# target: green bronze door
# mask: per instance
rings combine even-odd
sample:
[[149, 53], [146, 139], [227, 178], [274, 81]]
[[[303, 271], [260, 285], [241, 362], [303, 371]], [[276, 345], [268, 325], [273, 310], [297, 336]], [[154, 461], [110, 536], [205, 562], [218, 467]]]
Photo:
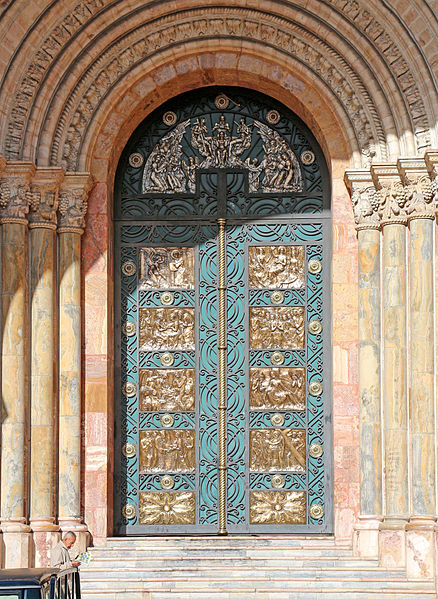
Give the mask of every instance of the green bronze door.
[[326, 164], [317, 143], [303, 123], [282, 106], [265, 97], [239, 88], [209, 89], [176, 98], [157, 111], [139, 127], [122, 155], [116, 179], [115, 206], [115, 529], [118, 534], [322, 533], [332, 531], [332, 507], [329, 330], [329, 200], [330, 194]]

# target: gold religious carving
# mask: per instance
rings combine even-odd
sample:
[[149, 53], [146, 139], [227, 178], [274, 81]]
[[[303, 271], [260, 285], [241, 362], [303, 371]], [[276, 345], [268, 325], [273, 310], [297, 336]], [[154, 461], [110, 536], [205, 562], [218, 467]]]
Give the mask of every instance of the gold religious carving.
[[303, 410], [305, 407], [305, 373], [304, 368], [250, 368], [250, 406], [252, 409], [297, 410]]
[[139, 520], [140, 524], [148, 525], [195, 524], [195, 492], [157, 491], [159, 492], [140, 492], [139, 497]]
[[258, 349], [271, 349], [275, 348], [286, 349], [300, 349], [304, 348], [304, 308], [300, 307], [287, 307], [283, 306], [264, 308], [254, 307], [250, 308], [250, 347]]
[[195, 435], [194, 430], [144, 430], [140, 431], [140, 470], [143, 472], [192, 472], [195, 468]]
[[306, 524], [306, 493], [302, 491], [250, 491], [250, 522], [253, 524]]
[[167, 248], [141, 248], [140, 257], [141, 270], [140, 279], [140, 289], [194, 289], [194, 249], [185, 247], [169, 247]]
[[195, 396], [195, 373], [194, 369], [145, 369], [140, 371], [140, 411], [187, 411], [194, 410]]
[[297, 289], [303, 287], [305, 278], [304, 269], [304, 246], [251, 246], [249, 249], [249, 287], [254, 288]]
[[193, 308], [144, 308], [140, 310], [140, 350], [165, 350], [169, 349], [190, 350], [195, 349], [195, 341], [194, 326], [195, 318]]
[[273, 472], [279, 471], [304, 472], [306, 467], [306, 450], [305, 431], [296, 429], [260, 429], [260, 430], [250, 430], [250, 467], [251, 471]]

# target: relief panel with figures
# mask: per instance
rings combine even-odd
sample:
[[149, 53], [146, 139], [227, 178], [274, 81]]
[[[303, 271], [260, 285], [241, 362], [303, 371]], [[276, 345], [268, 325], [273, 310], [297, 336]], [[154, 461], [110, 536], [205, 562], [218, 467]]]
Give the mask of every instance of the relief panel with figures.
[[304, 284], [304, 250], [303, 246], [249, 246], [249, 288], [294, 289], [302, 288]]
[[249, 309], [250, 315], [250, 347], [260, 349], [269, 349], [273, 348], [288, 349], [300, 349], [304, 348], [304, 309], [300, 307], [284, 307], [266, 308], [252, 307]]
[[139, 435], [140, 439], [140, 470], [143, 472], [193, 472], [195, 468], [195, 434], [194, 430], [142, 430]]
[[140, 371], [139, 379], [140, 383], [140, 411], [187, 411], [194, 410], [195, 404], [195, 373], [194, 369], [144, 369]]
[[194, 325], [195, 321], [194, 310], [190, 308], [144, 308], [140, 310], [140, 350], [144, 351], [158, 349], [165, 350], [169, 349], [192, 350], [195, 346], [195, 338]]
[[141, 273], [140, 277], [139, 288], [143, 290], [148, 289], [194, 289], [194, 252], [193, 248], [185, 248], [170, 247], [166, 248], [141, 248], [140, 257]]
[[275, 410], [304, 410], [305, 406], [305, 372], [304, 368], [250, 368], [250, 408], [254, 409]]
[[262, 430], [250, 430], [250, 469], [253, 471], [274, 472], [278, 471], [299, 472], [304, 472], [306, 468], [306, 450], [305, 431], [292, 429], [266, 429]]

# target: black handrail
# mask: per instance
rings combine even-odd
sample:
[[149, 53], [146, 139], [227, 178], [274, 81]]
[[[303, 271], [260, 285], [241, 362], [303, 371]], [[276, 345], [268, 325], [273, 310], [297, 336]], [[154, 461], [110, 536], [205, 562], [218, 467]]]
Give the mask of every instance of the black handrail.
[[80, 578], [78, 568], [75, 567], [70, 569], [60, 570], [56, 576], [55, 585], [51, 586], [50, 599], [81, 599], [80, 584]]

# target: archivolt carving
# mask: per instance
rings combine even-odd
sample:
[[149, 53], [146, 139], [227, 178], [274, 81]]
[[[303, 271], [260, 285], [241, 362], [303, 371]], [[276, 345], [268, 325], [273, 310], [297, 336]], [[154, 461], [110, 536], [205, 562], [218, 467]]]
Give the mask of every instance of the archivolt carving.
[[225, 36], [256, 40], [273, 45], [308, 65], [333, 91], [339, 98], [350, 119], [366, 163], [374, 153], [377, 145], [381, 150], [381, 158], [385, 158], [385, 136], [372, 100], [357, 76], [344, 59], [326, 44], [315, 37], [282, 19], [263, 13], [263, 21], [272, 21], [269, 25], [260, 23], [260, 14], [252, 10], [234, 9], [229, 7], [226, 15], [236, 13], [235, 17], [221, 15], [216, 8], [208, 18], [204, 9], [201, 17], [198, 11], [192, 11], [185, 16], [186, 21], [169, 24], [169, 17], [153, 23], [153, 32], [148, 25], [140, 28], [128, 38], [119, 42], [101, 56], [90, 68], [70, 97], [60, 118], [54, 137], [51, 155], [51, 164], [57, 164], [60, 159], [63, 166], [69, 170], [76, 169], [81, 141], [84, 137], [92, 115], [111, 86], [136, 63], [140, 62], [171, 43], [181, 42], [207, 36]]

